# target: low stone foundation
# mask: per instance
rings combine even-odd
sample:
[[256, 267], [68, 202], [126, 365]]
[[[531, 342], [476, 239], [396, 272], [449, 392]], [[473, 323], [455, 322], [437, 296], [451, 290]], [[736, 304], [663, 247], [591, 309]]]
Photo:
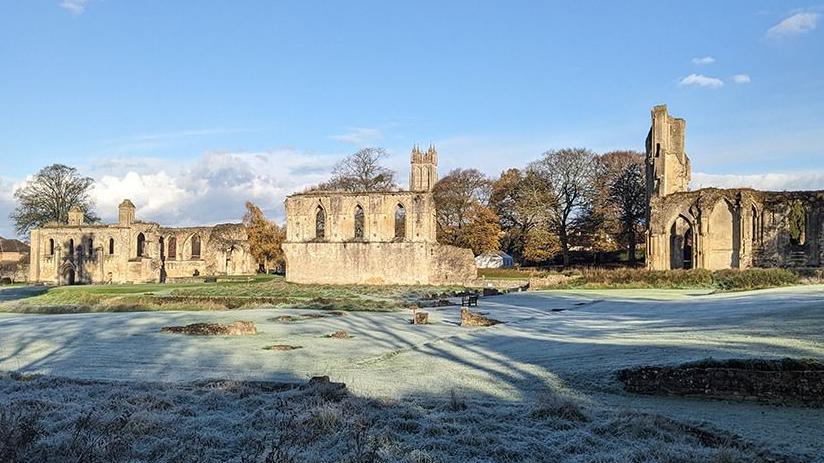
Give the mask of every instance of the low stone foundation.
[[624, 384], [626, 392], [661, 395], [693, 396], [724, 399], [760, 401], [774, 403], [794, 403], [820, 407], [824, 406], [824, 365], [813, 361], [801, 361], [790, 359], [781, 360], [733, 360], [719, 361], [709, 360], [693, 363], [689, 363], [676, 367], [644, 367], [621, 370], [616, 377]]

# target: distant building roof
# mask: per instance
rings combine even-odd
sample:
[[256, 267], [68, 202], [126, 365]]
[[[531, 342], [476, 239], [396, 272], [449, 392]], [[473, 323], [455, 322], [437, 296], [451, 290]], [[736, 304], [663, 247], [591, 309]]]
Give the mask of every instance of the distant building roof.
[[0, 237], [0, 253], [7, 252], [13, 252], [28, 253], [30, 249], [29, 245], [19, 240], [15, 239], [7, 239]]

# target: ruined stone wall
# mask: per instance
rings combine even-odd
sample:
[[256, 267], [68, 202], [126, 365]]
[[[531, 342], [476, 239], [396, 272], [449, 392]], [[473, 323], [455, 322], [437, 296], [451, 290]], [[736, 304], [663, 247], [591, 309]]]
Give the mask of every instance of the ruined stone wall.
[[779, 368], [763, 371], [727, 368], [682, 368], [660, 367], [642, 367], [619, 371], [618, 378], [624, 383], [626, 391], [634, 393], [718, 398], [723, 399], [752, 400], [782, 403], [803, 403], [819, 407], [824, 406], [824, 370], [783, 370]]
[[324, 243], [312, 242], [308, 243], [285, 243], [283, 247], [287, 263], [287, 281], [308, 284], [357, 284], [380, 285], [391, 284], [414, 285], [443, 284], [463, 284], [476, 279], [474, 259], [470, 250], [441, 245], [436, 243], [412, 242], [375, 242], [371, 243], [345, 242]]
[[684, 119], [676, 118], [669, 115], [666, 105], [654, 106], [651, 112], [651, 127], [646, 140], [646, 161], [647, 193], [648, 199], [662, 197], [674, 193], [687, 191], [691, 178], [691, 168], [689, 159], [685, 151], [685, 139], [686, 123]]
[[[287, 267], [286, 277], [289, 282], [335, 284], [462, 284], [473, 280], [477, 277], [474, 258], [470, 250], [441, 245], [436, 242], [434, 201], [430, 192], [401, 191], [358, 193], [336, 192], [317, 192], [293, 195], [286, 199], [287, 241], [283, 246]], [[406, 216], [401, 227], [403, 233], [397, 234], [396, 214], [400, 205]], [[363, 233], [356, 233], [356, 214], [359, 210], [362, 215]], [[323, 234], [318, 234], [319, 211], [323, 216]]]
[[[229, 224], [210, 227], [166, 228], [155, 223], [133, 222], [133, 218], [122, 224], [50, 224], [31, 231], [30, 281], [54, 284], [152, 282], [198, 275], [233, 275], [254, 273], [255, 267], [249, 251], [245, 228], [240, 224]], [[200, 239], [200, 255], [193, 254], [192, 242]], [[143, 252], [138, 256], [138, 239], [143, 236]]]
[[[824, 226], [824, 192], [763, 192], [750, 189], [708, 189], [672, 194], [662, 198], [654, 198], [651, 202], [651, 215], [647, 244], [647, 264], [649, 269], [664, 270], [682, 268], [684, 242], [691, 240], [692, 267], [710, 269], [761, 267], [819, 267], [824, 261]], [[790, 222], [794, 220], [801, 233], [794, 232]]]
[[[417, 242], [435, 242], [435, 228], [434, 201], [430, 193], [396, 192], [364, 193], [346, 193], [315, 192], [289, 196], [286, 201], [287, 225], [287, 242], [302, 242], [316, 240], [331, 242], [346, 242], [359, 240], [355, 236], [355, 214], [358, 207], [362, 208], [364, 219], [364, 232], [361, 241], [374, 242], [394, 241], [396, 236], [395, 217], [399, 204], [403, 208], [405, 215], [405, 240]], [[321, 239], [317, 238], [316, 229], [317, 216], [320, 209], [325, 215], [325, 236]]]

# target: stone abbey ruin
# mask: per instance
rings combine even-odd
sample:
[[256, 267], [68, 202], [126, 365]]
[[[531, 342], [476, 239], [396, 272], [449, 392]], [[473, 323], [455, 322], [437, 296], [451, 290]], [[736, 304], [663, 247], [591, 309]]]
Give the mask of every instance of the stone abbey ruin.
[[167, 228], [152, 222], [144, 222], [135, 220], [135, 206], [127, 199], [120, 204], [118, 224], [84, 224], [84, 212], [76, 207], [69, 212], [68, 223], [47, 225], [31, 231], [30, 281], [62, 285], [93, 283], [164, 282], [168, 279], [178, 279], [196, 276], [253, 274], [256, 267], [251, 256], [245, 227], [241, 224], [226, 224], [204, 227]]
[[283, 246], [287, 264], [286, 279], [298, 283], [355, 284], [460, 284], [470, 282], [476, 278], [475, 260], [471, 250], [439, 244], [436, 239], [435, 207], [432, 190], [437, 180], [437, 153], [433, 146], [424, 153], [417, 146], [412, 150], [409, 191], [363, 192], [337, 192], [317, 191], [290, 195], [286, 201], [287, 239]]
[[[818, 267], [824, 260], [824, 191], [763, 192], [748, 188], [689, 190], [691, 167], [685, 148], [686, 121], [669, 115], [665, 104], [652, 108], [652, 122], [646, 141], [646, 193], [649, 204], [645, 265], [652, 270], [687, 269], [718, 269], [763, 267]], [[437, 243], [435, 206], [432, 191], [437, 179], [438, 154], [434, 147], [422, 152], [417, 146], [412, 150], [409, 191], [367, 192], [316, 191], [294, 194], [286, 198], [287, 239], [283, 246], [287, 268], [286, 277], [289, 282], [323, 284], [464, 284], [477, 279], [475, 263], [471, 250]], [[127, 199], [120, 206], [117, 224], [85, 224], [83, 210], [71, 210], [68, 223], [47, 225], [31, 231], [30, 281], [54, 284], [156, 282], [195, 276], [252, 274], [256, 270], [243, 224], [226, 224], [209, 227], [167, 228], [156, 223], [135, 221], [135, 206]]]
[[747, 188], [724, 189], [710, 188], [689, 191], [690, 174], [690, 162], [684, 149], [686, 121], [670, 116], [665, 105], [652, 108], [652, 125], [646, 141], [646, 169], [647, 197], [649, 201], [649, 224], [647, 238], [647, 268], [658, 270], [700, 268], [714, 270], [718, 269], [764, 267], [820, 267], [824, 258], [824, 229], [821, 222], [824, 217], [824, 191], [765, 192]]

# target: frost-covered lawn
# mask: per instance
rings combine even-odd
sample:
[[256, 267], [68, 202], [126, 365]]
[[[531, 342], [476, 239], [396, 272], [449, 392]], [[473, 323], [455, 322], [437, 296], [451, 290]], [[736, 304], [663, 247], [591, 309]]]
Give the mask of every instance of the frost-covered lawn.
[[[558, 458], [538, 459], [538, 450], [552, 456], [564, 431], [599, 436], [594, 427], [636, 412], [661, 414], [683, 422], [710, 424], [777, 451], [824, 455], [824, 410], [671, 398], [627, 396], [612, 375], [622, 367], [651, 364], [673, 364], [709, 357], [806, 357], [824, 360], [824, 287], [808, 286], [745, 293], [711, 294], [683, 291], [618, 290], [521, 293], [481, 299], [479, 310], [507, 323], [489, 328], [460, 329], [457, 308], [430, 309], [430, 326], [410, 326], [408, 312], [354, 312], [282, 323], [276, 317], [286, 314], [299, 315], [310, 311], [261, 308], [241, 311], [124, 313], [52, 315], [0, 314], [0, 369], [73, 378], [128, 381], [135, 387], [147, 387], [146, 381], [177, 382], [166, 387], [188, 391], [180, 382], [217, 378], [236, 380], [302, 381], [319, 374], [345, 383], [355, 396], [349, 399], [373, 405], [382, 401], [429, 416], [426, 406], [446, 400], [454, 390], [471, 403], [466, 421], [452, 417], [459, 429], [480, 427], [500, 413], [501, 428], [490, 428], [482, 434], [499, 443], [503, 432], [521, 434], [520, 428], [540, 429], [546, 448], [525, 437], [513, 444], [520, 456], [475, 458], [482, 461], [553, 461]], [[573, 397], [594, 419], [564, 430], [529, 419], [527, 410], [547, 395]], [[160, 327], [206, 321], [228, 323], [240, 319], [256, 322], [260, 335], [245, 337], [189, 337], [160, 333]], [[421, 431], [399, 439], [411, 448], [433, 451], [440, 460], [449, 454], [426, 446], [432, 440]], [[604, 455], [616, 455], [611, 445], [623, 446], [608, 438], [609, 443], [583, 441]], [[263, 349], [274, 344], [303, 346], [290, 352]], [[352, 339], [333, 339], [324, 336], [336, 330], [347, 330]], [[709, 453], [695, 450], [693, 461], [717, 457], [717, 449]], [[641, 452], [647, 442], [643, 432], [635, 436]], [[673, 447], [690, 439], [680, 430]], [[505, 425], [506, 413], [522, 419]], [[563, 451], [566, 460], [588, 460]], [[49, 395], [50, 386], [42, 386], [41, 393]]]

